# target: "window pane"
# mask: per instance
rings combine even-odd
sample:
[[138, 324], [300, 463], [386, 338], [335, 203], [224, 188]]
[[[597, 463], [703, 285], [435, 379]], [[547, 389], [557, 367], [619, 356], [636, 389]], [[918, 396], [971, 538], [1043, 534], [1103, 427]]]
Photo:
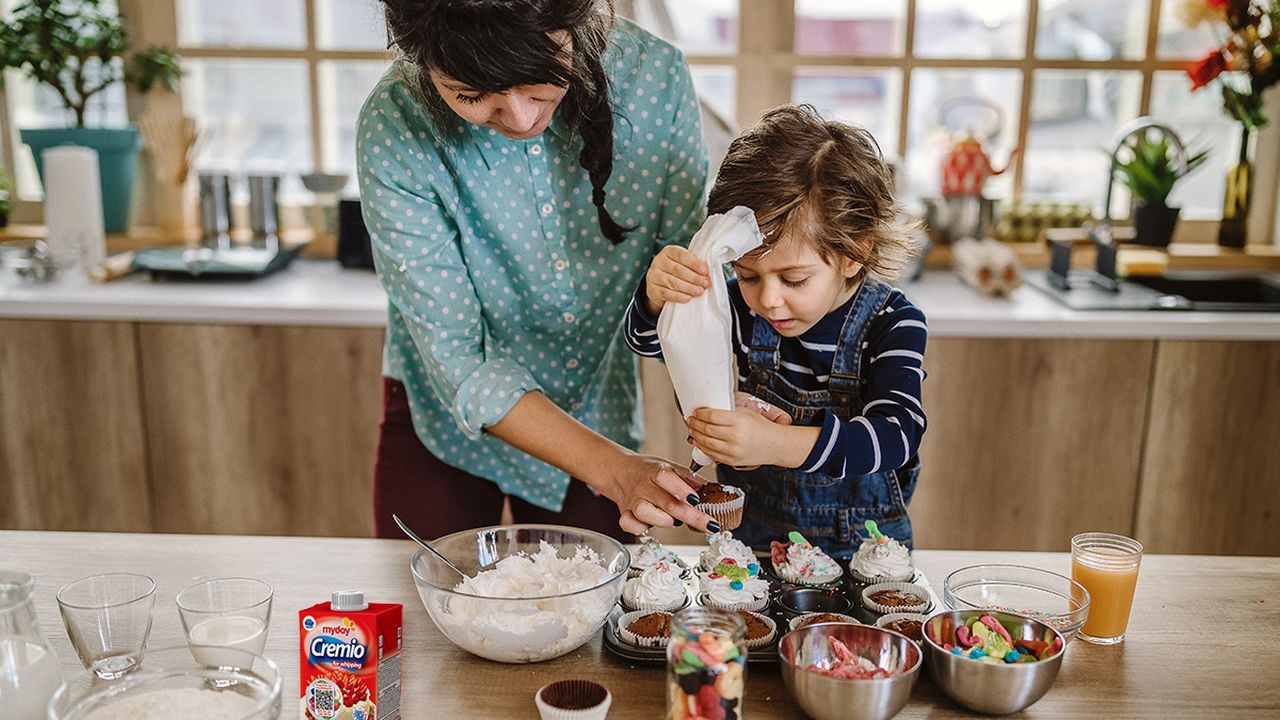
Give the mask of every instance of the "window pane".
[[634, 2], [619, 4], [620, 12], [629, 16], [643, 27], [675, 44], [687, 54], [730, 54], [736, 52], [738, 36], [738, 0], [700, 0], [694, 3], [687, 0], [634, 0]]
[[736, 72], [732, 66], [705, 65], [696, 64], [690, 66], [695, 88], [700, 99], [707, 104], [731, 127], [737, 127], [736, 116]]
[[183, 80], [184, 105], [188, 113], [195, 117], [202, 136], [196, 169], [215, 168], [234, 172], [267, 171], [287, 173], [281, 192], [297, 192], [301, 186], [296, 173], [312, 171], [312, 165], [307, 69], [305, 61], [285, 60], [223, 60], [189, 59], [184, 62], [188, 71]]
[[320, 119], [324, 157], [322, 165], [325, 172], [349, 174], [349, 185], [355, 173], [355, 127], [359, 111], [369, 93], [388, 67], [388, 63], [375, 61], [334, 61], [319, 63], [320, 95]]
[[1183, 207], [1184, 216], [1219, 219], [1221, 215], [1226, 171], [1233, 165], [1239, 149], [1240, 126], [1223, 112], [1221, 95], [1216, 88], [1204, 88], [1195, 92], [1190, 92], [1190, 82], [1185, 73], [1177, 71], [1155, 72], [1151, 100], [1151, 114], [1168, 122], [1176, 130], [1192, 152], [1209, 148], [1210, 155], [1203, 165], [1176, 184], [1169, 201], [1171, 205]]
[[1077, 0], [1041, 0], [1039, 4], [1036, 55], [1041, 58], [1098, 60], [1121, 59], [1141, 59], [1145, 53], [1146, 31], [1150, 0], [1107, 0], [1103, 2], [1081, 2]]
[[897, 139], [901, 102], [901, 71], [894, 69], [857, 69], [807, 68], [797, 68], [793, 86], [792, 102], [812, 104], [824, 117], [863, 126], [872, 133], [885, 155], [892, 156], [899, 154]]
[[190, 47], [250, 47], [303, 48], [306, 44], [305, 0], [178, 0], [177, 11], [178, 37], [180, 45]]
[[[1139, 114], [1142, 79], [1139, 72], [1041, 70], [1035, 73], [1026, 147], [1024, 153], [1023, 193], [1030, 199], [1049, 199], [1066, 202], [1088, 202], [1100, 210], [1105, 196], [1110, 159], [1107, 152], [1117, 131]], [[1128, 197], [1118, 183], [1113, 195], [1113, 217], [1127, 217]]]
[[920, 57], [993, 58], [1018, 58], [1024, 55], [1028, 0], [983, 0], [977, 3], [970, 0], [918, 0], [914, 54]]
[[834, 54], [872, 56], [900, 56], [904, 53], [906, 5], [905, 0], [797, 0], [795, 7], [796, 32], [795, 43], [796, 51], [803, 54], [829, 55]]
[[324, 50], [384, 50], [387, 45], [387, 40], [384, 15], [381, 11], [382, 3], [370, 0], [316, 0], [317, 45]]
[[1199, 24], [1194, 27], [1189, 27], [1181, 12], [1182, 3], [1166, 1], [1162, 3], [1159, 21], [1157, 52], [1159, 58], [1167, 59], [1199, 58], [1222, 43], [1216, 33], [1226, 34], [1225, 22], [1221, 21]]
[[[955, 131], [964, 128], [974, 130], [982, 139], [996, 166], [1003, 168], [1016, 141], [1021, 75], [1020, 71], [1003, 69], [917, 69], [911, 75], [906, 176], [909, 193], [915, 196], [937, 196], [940, 191], [939, 167], [943, 153], [950, 147]], [[997, 120], [992, 112], [970, 105], [953, 108], [944, 122], [942, 115], [945, 103], [973, 97], [984, 98], [995, 104], [1003, 115]], [[988, 180], [985, 193], [991, 197], [1010, 197], [1012, 185], [1011, 172]]]

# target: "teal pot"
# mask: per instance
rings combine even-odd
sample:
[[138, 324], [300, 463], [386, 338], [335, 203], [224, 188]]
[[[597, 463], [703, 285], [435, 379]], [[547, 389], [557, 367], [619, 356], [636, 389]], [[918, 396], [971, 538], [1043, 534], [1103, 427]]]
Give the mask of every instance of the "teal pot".
[[141, 140], [138, 130], [131, 126], [126, 128], [75, 128], [21, 129], [20, 135], [23, 142], [31, 147], [38, 172], [43, 183], [43, 151], [47, 148], [64, 145], [88, 146], [98, 152], [99, 169], [105, 229], [106, 233], [121, 233], [128, 230], [132, 199]]
[[1179, 217], [1179, 208], [1171, 208], [1161, 204], [1151, 204], [1138, 202], [1134, 205], [1133, 214], [1133, 220], [1135, 231], [1135, 244], [1157, 247], [1167, 247], [1170, 243]]

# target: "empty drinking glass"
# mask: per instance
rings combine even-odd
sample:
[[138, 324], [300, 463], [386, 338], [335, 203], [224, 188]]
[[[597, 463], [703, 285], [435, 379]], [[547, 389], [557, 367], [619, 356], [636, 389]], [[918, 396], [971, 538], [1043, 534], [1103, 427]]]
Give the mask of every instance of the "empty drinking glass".
[[251, 668], [254, 653], [261, 654], [265, 647], [273, 594], [272, 586], [262, 581], [249, 578], [232, 577], [208, 579], [195, 583], [178, 594], [176, 601], [192, 654], [196, 660], [208, 666]]
[[156, 584], [149, 576], [127, 573], [107, 573], [80, 579], [63, 586], [57, 593], [57, 601], [69, 638], [83, 665], [105, 680], [117, 678], [133, 669], [141, 662], [151, 626]]

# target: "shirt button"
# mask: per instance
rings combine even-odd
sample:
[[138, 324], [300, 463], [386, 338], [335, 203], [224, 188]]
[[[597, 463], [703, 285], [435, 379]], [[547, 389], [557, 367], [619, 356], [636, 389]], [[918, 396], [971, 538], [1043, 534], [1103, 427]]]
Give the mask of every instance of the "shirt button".
[[581, 409], [584, 403], [579, 402], [575, 402], [570, 405], [572, 410], [577, 411]]
[[556, 261], [554, 268], [561, 271], [567, 268], [568, 264], [566, 260], [561, 259]]
[[541, 146], [538, 144], [534, 144], [529, 148], [530, 154], [537, 156], [541, 154], [542, 150]]
[[570, 358], [566, 363], [566, 367], [570, 369], [574, 369], [578, 367], [579, 361], [575, 358]]
[[546, 203], [541, 206], [541, 210], [542, 214], [547, 215], [551, 214], [554, 208], [550, 203]]
[[574, 323], [576, 320], [576, 316], [570, 312], [565, 312], [562, 317], [563, 321], [570, 324]]

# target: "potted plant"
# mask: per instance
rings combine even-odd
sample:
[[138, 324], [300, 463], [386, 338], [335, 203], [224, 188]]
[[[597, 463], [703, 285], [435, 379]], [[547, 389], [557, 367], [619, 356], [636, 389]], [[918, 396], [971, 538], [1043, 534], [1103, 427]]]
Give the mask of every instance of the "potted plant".
[[12, 204], [10, 192], [11, 188], [7, 174], [2, 170], [0, 170], [0, 228], [7, 227], [12, 210]]
[[43, 179], [42, 150], [52, 146], [68, 144], [88, 146], [98, 151], [106, 232], [127, 231], [140, 138], [137, 128], [86, 128], [84, 114], [92, 97], [119, 81], [131, 82], [143, 93], [160, 83], [174, 90], [181, 73], [176, 54], [159, 46], [131, 53], [128, 35], [118, 15], [102, 11], [99, 0], [26, 0], [12, 9], [8, 18], [0, 22], [0, 68], [19, 68], [29, 77], [52, 88], [74, 119], [73, 128], [20, 129], [22, 141], [31, 147], [38, 171]]
[[1147, 131], [1136, 134], [1126, 145], [1128, 158], [1117, 157], [1115, 169], [1118, 179], [1130, 189], [1134, 199], [1133, 216], [1137, 244], [1165, 247], [1170, 243], [1180, 209], [1168, 206], [1167, 199], [1177, 181], [1201, 165], [1207, 159], [1207, 151], [1188, 152], [1184, 168], [1178, 164], [1176, 149], [1171, 147], [1167, 136], [1161, 134], [1154, 140]]

